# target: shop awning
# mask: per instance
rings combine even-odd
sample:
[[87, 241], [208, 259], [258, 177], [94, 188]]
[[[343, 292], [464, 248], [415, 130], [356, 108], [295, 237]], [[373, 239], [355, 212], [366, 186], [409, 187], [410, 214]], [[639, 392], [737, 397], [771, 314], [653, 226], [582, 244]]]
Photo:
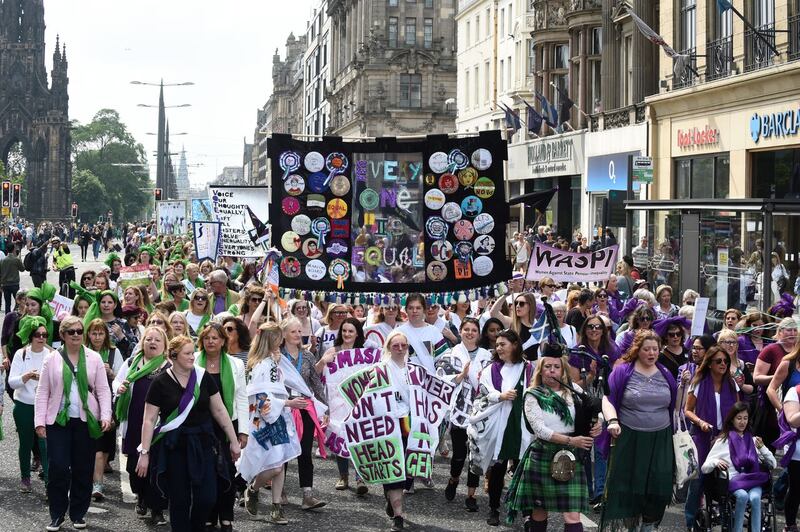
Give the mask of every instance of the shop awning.
[[625, 209], [631, 211], [648, 211], [669, 210], [692, 211], [744, 211], [790, 213], [800, 213], [800, 198], [745, 198], [741, 199], [684, 199], [662, 200], [631, 200], [625, 201]]
[[555, 195], [558, 191], [558, 187], [550, 189], [521, 195], [509, 199], [509, 205], [513, 205], [522, 203], [529, 207], [532, 207], [540, 211], [544, 211], [552, 200]]

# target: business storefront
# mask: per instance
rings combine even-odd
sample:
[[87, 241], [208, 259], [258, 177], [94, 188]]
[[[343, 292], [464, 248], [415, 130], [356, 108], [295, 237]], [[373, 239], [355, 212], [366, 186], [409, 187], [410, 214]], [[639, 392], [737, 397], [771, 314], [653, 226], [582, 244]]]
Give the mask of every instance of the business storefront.
[[553, 225], [561, 236], [568, 237], [581, 225], [581, 178], [584, 166], [584, 131], [580, 131], [527, 141], [509, 146], [508, 173], [510, 196], [525, 194], [558, 187], [558, 191], [543, 216], [538, 217], [532, 208], [523, 206], [515, 207], [510, 216], [520, 219], [520, 227], [536, 225]]

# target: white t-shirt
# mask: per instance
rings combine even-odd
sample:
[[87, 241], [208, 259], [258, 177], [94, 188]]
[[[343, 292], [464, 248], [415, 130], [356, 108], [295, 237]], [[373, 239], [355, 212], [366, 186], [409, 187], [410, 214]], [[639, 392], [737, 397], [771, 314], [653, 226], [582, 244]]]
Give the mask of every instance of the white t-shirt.
[[[796, 402], [800, 403], [800, 399], [798, 396], [795, 386], [790, 387], [785, 396], [783, 402], [784, 404], [788, 402]], [[800, 461], [800, 445], [797, 445], [791, 460], [794, 461]]]
[[189, 311], [185, 313], [185, 315], [187, 322], [196, 333], [198, 328], [203, 318], [203, 315], [196, 315]]
[[441, 332], [434, 326], [427, 324], [421, 327], [414, 327], [410, 323], [406, 322], [396, 329], [401, 332], [408, 338], [410, 349], [409, 348], [410, 355], [409, 360], [424, 367], [431, 373], [435, 372], [433, 357], [431, 353], [433, 347], [443, 339]]
[[[721, 411], [720, 400], [720, 393], [716, 392], [715, 393], [716, 409], [717, 415], [716, 426], [717, 430], [721, 430], [724, 418]], [[701, 381], [695, 385], [690, 386], [689, 393], [695, 394], [696, 399], [699, 395], [699, 390], [703, 383]], [[739, 392], [739, 388], [738, 384], [734, 384], [737, 393]]]

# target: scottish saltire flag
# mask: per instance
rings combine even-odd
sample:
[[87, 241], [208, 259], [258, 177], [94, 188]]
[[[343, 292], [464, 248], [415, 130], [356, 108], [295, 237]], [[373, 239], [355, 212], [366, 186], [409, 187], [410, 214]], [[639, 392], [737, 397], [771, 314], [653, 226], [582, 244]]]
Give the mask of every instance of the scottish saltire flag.
[[531, 337], [522, 345], [523, 351], [532, 346], [541, 344], [549, 337], [550, 329], [544, 311], [542, 311], [530, 329]]

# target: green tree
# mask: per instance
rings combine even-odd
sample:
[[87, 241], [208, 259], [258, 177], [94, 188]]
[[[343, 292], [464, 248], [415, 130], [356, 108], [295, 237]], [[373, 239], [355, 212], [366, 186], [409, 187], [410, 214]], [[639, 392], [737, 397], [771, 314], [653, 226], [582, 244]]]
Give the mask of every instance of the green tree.
[[[83, 125], [73, 122], [72, 138], [74, 159], [73, 164], [73, 197], [78, 204], [82, 220], [92, 220], [109, 210], [113, 211], [115, 220], [131, 220], [141, 217], [146, 211], [151, 195], [149, 191], [152, 187], [147, 171], [148, 167], [144, 147], [136, 141], [120, 118], [119, 113], [112, 109], [101, 109], [90, 123]], [[97, 184], [103, 186], [101, 195]], [[97, 212], [91, 219], [88, 214]]]

